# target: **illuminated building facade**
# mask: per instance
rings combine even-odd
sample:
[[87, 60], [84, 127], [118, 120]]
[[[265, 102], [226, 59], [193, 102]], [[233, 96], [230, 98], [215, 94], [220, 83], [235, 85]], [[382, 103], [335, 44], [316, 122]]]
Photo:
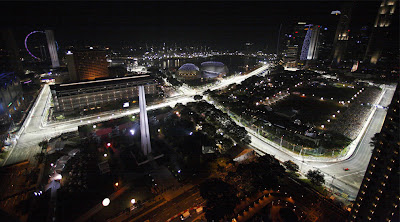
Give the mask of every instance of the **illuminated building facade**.
[[387, 222], [394, 221], [399, 221], [399, 206], [400, 202], [399, 187], [399, 149], [400, 145], [399, 134], [399, 111], [400, 103], [399, 90], [397, 86], [393, 99], [388, 109], [384, 124], [380, 133], [376, 135], [376, 139], [374, 142], [375, 147], [362, 183], [352, 209], [350, 220], [354, 222], [375, 221], [383, 221]]
[[200, 68], [195, 65], [191, 63], [186, 63], [179, 68], [177, 72], [177, 77], [182, 79], [189, 80], [196, 79], [200, 78]]
[[[391, 28], [394, 17], [398, 22], [398, 15], [395, 15], [397, 0], [383, 0], [378, 10], [378, 13], [373, 26], [367, 49], [364, 58], [364, 62], [372, 64], [377, 64], [385, 52], [393, 52], [393, 48], [394, 49], [398, 49], [398, 43], [398, 39], [392, 39], [393, 37]], [[386, 55], [386, 57], [391, 57], [395, 55]], [[398, 32], [398, 30], [394, 30], [394, 32]], [[395, 52], [393, 53], [398, 53], [398, 50]], [[393, 42], [397, 43], [393, 45]]]
[[293, 31], [289, 33], [291, 34], [285, 34], [286, 48], [283, 53], [283, 62], [285, 63], [285, 67], [294, 68], [298, 66], [300, 56], [303, 44], [308, 29], [306, 26], [305, 28], [306, 22], [298, 22], [295, 26], [294, 24]]
[[62, 84], [51, 85], [51, 91], [54, 103], [55, 112], [62, 112], [83, 111], [91, 109], [98, 109], [108, 104], [118, 102], [121, 108], [127, 103], [128, 104], [138, 97], [138, 87], [142, 85], [144, 86], [144, 90], [146, 94], [155, 94], [158, 92], [154, 79], [148, 75], [137, 75], [139, 76], [121, 77], [122, 78], [105, 79], [90, 81]]
[[228, 68], [221, 62], [212, 61], [209, 61], [201, 63], [201, 77], [204, 78], [219, 78], [225, 76], [228, 72]]
[[313, 60], [317, 59], [318, 55], [319, 38], [320, 32], [320, 26], [318, 25], [314, 25], [310, 24], [312, 25], [307, 25], [307, 32], [303, 42], [302, 49], [300, 57], [300, 60]]
[[99, 50], [87, 50], [85, 51], [80, 51], [68, 52], [66, 58], [67, 58], [68, 68], [70, 79], [73, 82], [85, 80], [94, 80], [100, 78], [104, 78], [109, 77], [108, 66], [106, 59], [106, 52]]
[[15, 113], [21, 104], [24, 99], [22, 89], [19, 78], [12, 72], [6, 73], [0, 73], [0, 125], [4, 125], [11, 121], [13, 113]]

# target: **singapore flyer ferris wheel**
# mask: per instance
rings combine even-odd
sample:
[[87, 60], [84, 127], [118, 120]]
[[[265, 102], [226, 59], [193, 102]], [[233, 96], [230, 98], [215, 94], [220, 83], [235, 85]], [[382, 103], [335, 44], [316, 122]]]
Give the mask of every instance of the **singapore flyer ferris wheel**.
[[[33, 31], [28, 34], [25, 38], [24, 45], [25, 43], [25, 48], [29, 54], [30, 56], [39, 61], [43, 61], [47, 59], [49, 54], [52, 64], [53, 68], [59, 67], [58, 55], [57, 52], [59, 49], [57, 42], [54, 39], [54, 35], [52, 30], [46, 30], [44, 31]], [[47, 51], [46, 46], [46, 44], [48, 49]], [[45, 34], [45, 39], [44, 37]]]

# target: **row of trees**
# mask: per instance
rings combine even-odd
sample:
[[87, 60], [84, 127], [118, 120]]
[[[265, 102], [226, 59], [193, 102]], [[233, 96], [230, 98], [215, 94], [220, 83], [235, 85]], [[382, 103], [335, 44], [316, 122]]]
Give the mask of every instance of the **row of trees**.
[[250, 137], [244, 127], [239, 126], [225, 113], [215, 107], [215, 106], [204, 101], [201, 101], [197, 103], [189, 103], [188, 105], [192, 110], [197, 112], [203, 116], [205, 116], [205, 118], [210, 125], [214, 125], [220, 129], [231, 138], [236, 141], [243, 144], [250, 144], [251, 142]]
[[[309, 170], [305, 176], [310, 180], [311, 184], [315, 185], [316, 186], [320, 186], [325, 183], [325, 181], [323, 173], [319, 170]], [[296, 172], [299, 170], [299, 166], [297, 164], [290, 160], [286, 161], [283, 164], [286, 168], [288, 170], [291, 172]]]
[[205, 216], [208, 221], [220, 221], [221, 219], [226, 220], [234, 215], [234, 210], [240, 199], [249, 196], [253, 195], [262, 190], [267, 189], [277, 189], [281, 181], [281, 180], [285, 175], [285, 170], [273, 156], [267, 154], [254, 161], [238, 165], [236, 170], [229, 172], [225, 178], [221, 179], [214, 178], [206, 181], [200, 185], [200, 194], [206, 201], [206, 209]]

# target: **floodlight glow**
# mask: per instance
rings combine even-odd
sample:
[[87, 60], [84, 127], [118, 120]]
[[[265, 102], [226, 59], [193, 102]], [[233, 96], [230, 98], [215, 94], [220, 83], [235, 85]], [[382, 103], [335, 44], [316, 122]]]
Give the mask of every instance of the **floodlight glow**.
[[110, 204], [110, 199], [109, 198], [105, 198], [102, 202], [102, 205], [106, 207], [107, 206]]

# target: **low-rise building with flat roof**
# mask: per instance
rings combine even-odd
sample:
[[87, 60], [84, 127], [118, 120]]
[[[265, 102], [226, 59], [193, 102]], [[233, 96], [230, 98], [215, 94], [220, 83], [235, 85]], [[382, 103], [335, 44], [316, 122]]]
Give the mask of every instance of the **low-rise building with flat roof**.
[[156, 94], [157, 92], [156, 81], [149, 75], [140, 75], [136, 76], [124, 77], [119, 78], [105, 79], [63, 84], [58, 84], [50, 86], [53, 100], [54, 102], [54, 108], [56, 112], [62, 112], [83, 111], [86, 109], [95, 109], [114, 102], [121, 102], [121, 109], [124, 104], [139, 96], [138, 95], [138, 86], [145, 85], [145, 94]]

